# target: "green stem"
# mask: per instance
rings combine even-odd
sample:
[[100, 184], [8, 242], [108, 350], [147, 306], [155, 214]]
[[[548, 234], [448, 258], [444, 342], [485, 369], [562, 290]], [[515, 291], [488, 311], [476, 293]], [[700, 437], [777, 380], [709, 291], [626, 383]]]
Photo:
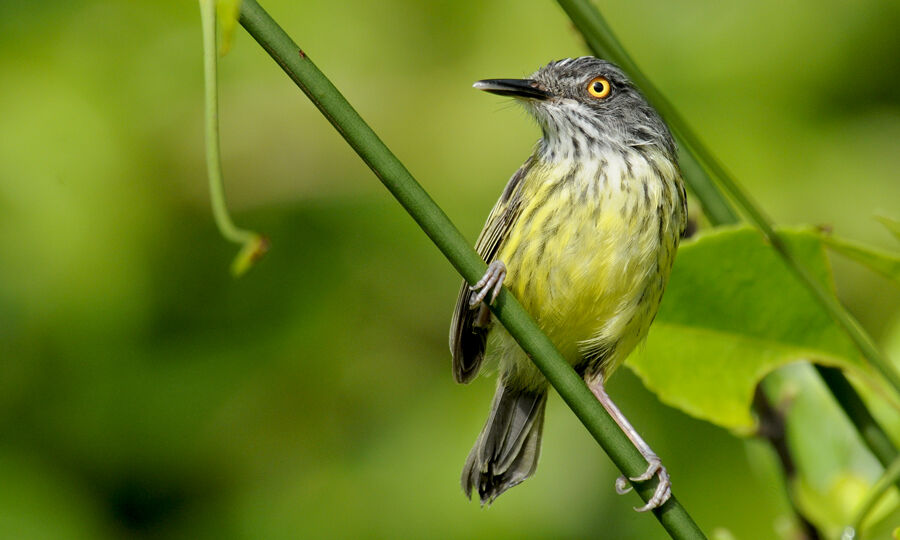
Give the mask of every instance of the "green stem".
[[854, 520], [849, 530], [844, 532], [843, 538], [851, 538], [862, 539], [861, 532], [863, 522], [866, 518], [874, 509], [886, 491], [892, 486], [900, 482], [900, 459], [895, 459], [887, 468], [877, 482], [870, 490], [861, 504]]
[[[397, 199], [465, 279], [472, 283], [477, 282], [487, 267], [449, 219], [327, 78], [321, 73], [307, 56], [254, 0], [244, 0], [239, 21], [312, 101]], [[646, 467], [646, 462], [588, 389], [583, 380], [577, 375], [514, 297], [504, 289], [491, 308], [509, 332], [530, 355], [538, 367], [620, 470], [627, 476], [639, 475]], [[672, 538], [687, 539], [705, 538], [702, 532], [674, 496], [662, 507], [653, 512]], [[656, 484], [654, 480], [634, 486], [645, 502], [652, 496]]]
[[216, 0], [200, 0], [201, 20], [203, 36], [204, 58], [206, 156], [211, 203], [215, 222], [220, 232], [225, 239], [243, 246], [232, 265], [232, 274], [239, 275], [246, 271], [266, 250], [268, 245], [265, 238], [254, 232], [238, 228], [230, 217], [225, 199], [224, 182], [221, 166], [219, 134], [217, 88], [217, 33]]
[[879, 462], [886, 467], [897, 459], [900, 455], [889, 438], [868, 410], [863, 400], [843, 374], [840, 369], [826, 366], [816, 365], [816, 369], [833, 395], [834, 395], [858, 430], [862, 439]]
[[716, 225], [734, 223], [739, 220], [711, 180], [708, 171], [718, 180], [719, 184], [751, 222], [760, 230], [801, 282], [805, 284], [825, 310], [844, 331], [871, 365], [875, 367], [900, 394], [900, 376], [856, 320], [825, 287], [821, 285], [793, 255], [773, 228], [771, 221], [707, 148], [676, 109], [640, 70], [616, 38], [598, 10], [587, 0], [557, 0], [582, 34], [594, 54], [612, 60], [622, 67], [666, 120], [684, 150], [680, 154], [688, 183], [700, 201], [711, 222]]
[[[795, 489], [790, 489], [797, 477], [798, 473], [796, 464], [788, 443], [786, 428], [786, 416], [785, 407], [773, 405], [784, 401], [774, 390], [775, 386], [771, 384], [762, 384], [757, 386], [754, 396], [753, 406], [758, 416], [758, 427], [756, 435], [766, 439], [772, 446], [780, 463], [784, 479], [785, 495], [796, 515], [797, 523], [800, 530], [797, 538], [812, 539], [820, 538], [818, 532], [813, 524], [802, 514]], [[770, 381], [770, 376], [765, 379]]]
[[613, 61], [626, 71], [637, 86], [668, 122], [680, 144], [679, 161], [692, 192], [696, 195], [710, 221], [715, 224], [737, 223], [739, 219], [727, 201], [723, 198], [690, 146], [686, 144], [679, 127], [684, 124], [674, 107], [642, 72], [615, 36], [598, 10], [588, 0], [558, 0], [558, 2], [573, 22], [584, 38], [588, 46], [595, 55]]

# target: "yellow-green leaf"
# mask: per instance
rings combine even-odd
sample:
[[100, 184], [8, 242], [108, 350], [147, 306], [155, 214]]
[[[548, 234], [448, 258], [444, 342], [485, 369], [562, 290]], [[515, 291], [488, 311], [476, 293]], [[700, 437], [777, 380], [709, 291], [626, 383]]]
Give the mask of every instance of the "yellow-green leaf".
[[[780, 366], [799, 360], [808, 360], [858, 370], [866, 369], [855, 348], [759, 233], [747, 227], [715, 229], [681, 246], [661, 308], [644, 347], [629, 358], [629, 365], [662, 401], [695, 416], [734, 430], [751, 430], [755, 423], [750, 408], [755, 387], [765, 375]], [[830, 268], [819, 236], [811, 231], [780, 233], [794, 254], [811, 272], [813, 276], [833, 290]]]
[[217, 16], [222, 31], [221, 36], [219, 55], [224, 57], [229, 51], [233, 41], [234, 32], [237, 26], [239, 16], [240, 12], [241, 0], [217, 0]]
[[231, 268], [231, 272], [234, 277], [240, 277], [245, 273], [259, 260], [265, 255], [269, 248], [269, 241], [267, 237], [260, 235], [254, 233], [254, 236], [244, 244], [232, 263]]
[[884, 216], [878, 216], [877, 219], [900, 241], [900, 221]]
[[891, 280], [900, 287], [900, 256], [863, 245], [858, 243], [828, 235], [822, 235], [823, 242], [831, 249], [861, 264]]

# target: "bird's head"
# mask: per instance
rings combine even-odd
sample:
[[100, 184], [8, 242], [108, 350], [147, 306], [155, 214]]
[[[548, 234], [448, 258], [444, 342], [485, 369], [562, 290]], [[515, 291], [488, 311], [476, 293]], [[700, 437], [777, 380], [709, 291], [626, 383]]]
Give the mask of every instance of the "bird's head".
[[516, 98], [535, 118], [543, 129], [545, 143], [551, 146], [559, 145], [590, 148], [599, 150], [622, 146], [655, 146], [671, 155], [675, 154], [675, 146], [670, 132], [658, 114], [618, 66], [591, 56], [550, 62], [526, 79], [493, 79], [478, 81], [473, 86], [484, 91]]

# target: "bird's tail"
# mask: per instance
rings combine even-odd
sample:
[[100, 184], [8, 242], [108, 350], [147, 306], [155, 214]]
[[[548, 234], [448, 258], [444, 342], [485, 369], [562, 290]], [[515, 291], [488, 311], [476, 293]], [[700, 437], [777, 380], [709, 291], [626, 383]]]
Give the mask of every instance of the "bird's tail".
[[473, 488], [477, 489], [482, 505], [491, 503], [497, 497], [508, 489], [522, 482], [534, 473], [539, 458], [547, 392], [546, 388], [535, 390], [523, 390], [509, 387], [500, 381], [494, 397], [490, 414], [485, 425], [468, 457], [462, 473], [461, 482], [464, 493], [470, 498]]

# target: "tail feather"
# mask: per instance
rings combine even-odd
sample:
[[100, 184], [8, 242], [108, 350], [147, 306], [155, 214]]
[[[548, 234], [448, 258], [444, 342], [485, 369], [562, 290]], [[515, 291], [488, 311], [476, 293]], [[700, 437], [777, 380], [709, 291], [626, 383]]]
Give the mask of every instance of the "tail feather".
[[520, 483], [532, 475], [536, 468], [540, 452], [540, 445], [547, 394], [546, 389], [532, 390], [521, 390], [505, 386], [501, 381], [494, 397], [491, 412], [485, 425], [468, 457], [462, 473], [461, 483], [464, 493], [470, 498], [473, 489], [477, 489], [482, 504], [489, 504], [506, 490]]

